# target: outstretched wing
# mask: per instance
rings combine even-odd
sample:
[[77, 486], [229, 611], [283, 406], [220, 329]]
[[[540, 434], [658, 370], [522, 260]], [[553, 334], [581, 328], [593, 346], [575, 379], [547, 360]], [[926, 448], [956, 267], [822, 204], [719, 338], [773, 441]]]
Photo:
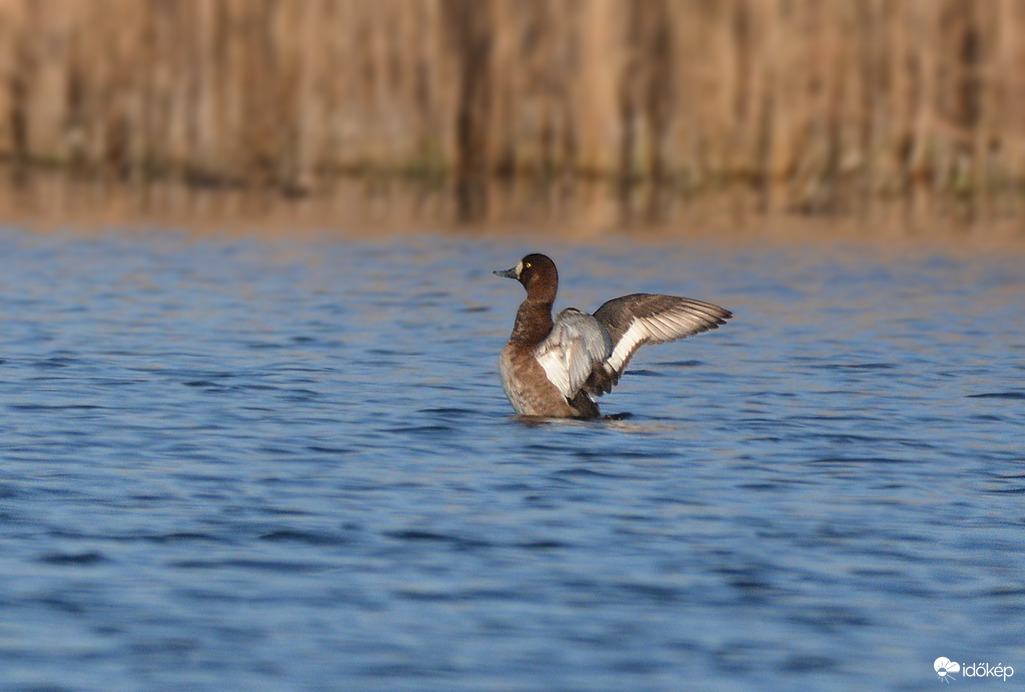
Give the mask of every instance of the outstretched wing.
[[613, 354], [613, 344], [607, 331], [594, 317], [569, 307], [559, 313], [547, 338], [536, 347], [536, 357], [549, 379], [567, 399], [573, 399], [595, 369], [601, 369], [606, 360]]
[[607, 331], [613, 343], [611, 354], [601, 368], [588, 383], [588, 391], [597, 394], [610, 391], [619, 379], [637, 348], [646, 343], [663, 343], [673, 341], [716, 328], [733, 316], [730, 311], [709, 303], [688, 298], [653, 294], [632, 294], [608, 301], [594, 313], [594, 317]]

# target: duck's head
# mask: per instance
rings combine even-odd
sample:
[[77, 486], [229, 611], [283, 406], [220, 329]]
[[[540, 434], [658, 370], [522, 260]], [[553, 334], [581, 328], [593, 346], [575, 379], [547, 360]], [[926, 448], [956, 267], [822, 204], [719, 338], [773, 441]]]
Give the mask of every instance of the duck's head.
[[558, 285], [558, 275], [556, 267], [553, 261], [545, 255], [536, 253], [525, 255], [516, 266], [507, 270], [497, 270], [493, 272], [496, 276], [518, 280], [523, 285], [527, 292], [529, 297], [554, 301]]

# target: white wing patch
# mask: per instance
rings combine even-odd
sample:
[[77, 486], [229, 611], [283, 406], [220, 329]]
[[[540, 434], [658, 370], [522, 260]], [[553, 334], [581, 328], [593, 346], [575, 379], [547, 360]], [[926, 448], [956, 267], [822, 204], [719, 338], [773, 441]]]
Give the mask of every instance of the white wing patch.
[[617, 373], [622, 372], [634, 351], [645, 342], [649, 335], [649, 331], [642, 320], [635, 319], [616, 345], [607, 363], [607, 368]]
[[706, 330], [716, 324], [708, 316], [691, 312], [682, 307], [681, 309], [672, 310], [645, 317], [635, 317], [614, 348], [606, 364], [606, 369], [617, 373], [621, 373], [638, 347], [646, 343], [663, 343], [676, 340]]
[[612, 344], [608, 333], [594, 317], [570, 308], [559, 313], [548, 337], [538, 345], [535, 352], [537, 360], [545, 371], [548, 378], [567, 399], [575, 397], [594, 369], [600, 366], [612, 353]]

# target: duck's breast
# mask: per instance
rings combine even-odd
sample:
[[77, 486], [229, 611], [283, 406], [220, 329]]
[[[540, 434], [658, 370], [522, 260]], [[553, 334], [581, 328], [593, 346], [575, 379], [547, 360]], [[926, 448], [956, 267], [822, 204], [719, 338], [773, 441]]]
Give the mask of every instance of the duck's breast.
[[564, 396], [550, 380], [530, 347], [511, 342], [502, 351], [499, 360], [499, 368], [504, 391], [515, 411], [520, 415], [550, 417], [567, 417], [577, 415]]

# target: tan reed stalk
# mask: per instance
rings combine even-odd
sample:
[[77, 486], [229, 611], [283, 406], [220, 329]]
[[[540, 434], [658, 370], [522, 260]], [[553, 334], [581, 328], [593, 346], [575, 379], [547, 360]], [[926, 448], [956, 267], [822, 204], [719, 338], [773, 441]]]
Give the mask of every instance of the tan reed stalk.
[[574, 175], [659, 182], [692, 194], [740, 182], [764, 192], [768, 208], [826, 211], [864, 205], [876, 196], [927, 190], [972, 199], [983, 193], [1020, 197], [1025, 183], [1025, 5], [1019, 0], [720, 0], [304, 0], [295, 3], [278, 0], [0, 0], [0, 155], [9, 161], [53, 165], [132, 179], [166, 176], [206, 183], [270, 184], [301, 193], [316, 188], [334, 175], [354, 172], [455, 178], [467, 209], [478, 209], [493, 175], [560, 181]]

